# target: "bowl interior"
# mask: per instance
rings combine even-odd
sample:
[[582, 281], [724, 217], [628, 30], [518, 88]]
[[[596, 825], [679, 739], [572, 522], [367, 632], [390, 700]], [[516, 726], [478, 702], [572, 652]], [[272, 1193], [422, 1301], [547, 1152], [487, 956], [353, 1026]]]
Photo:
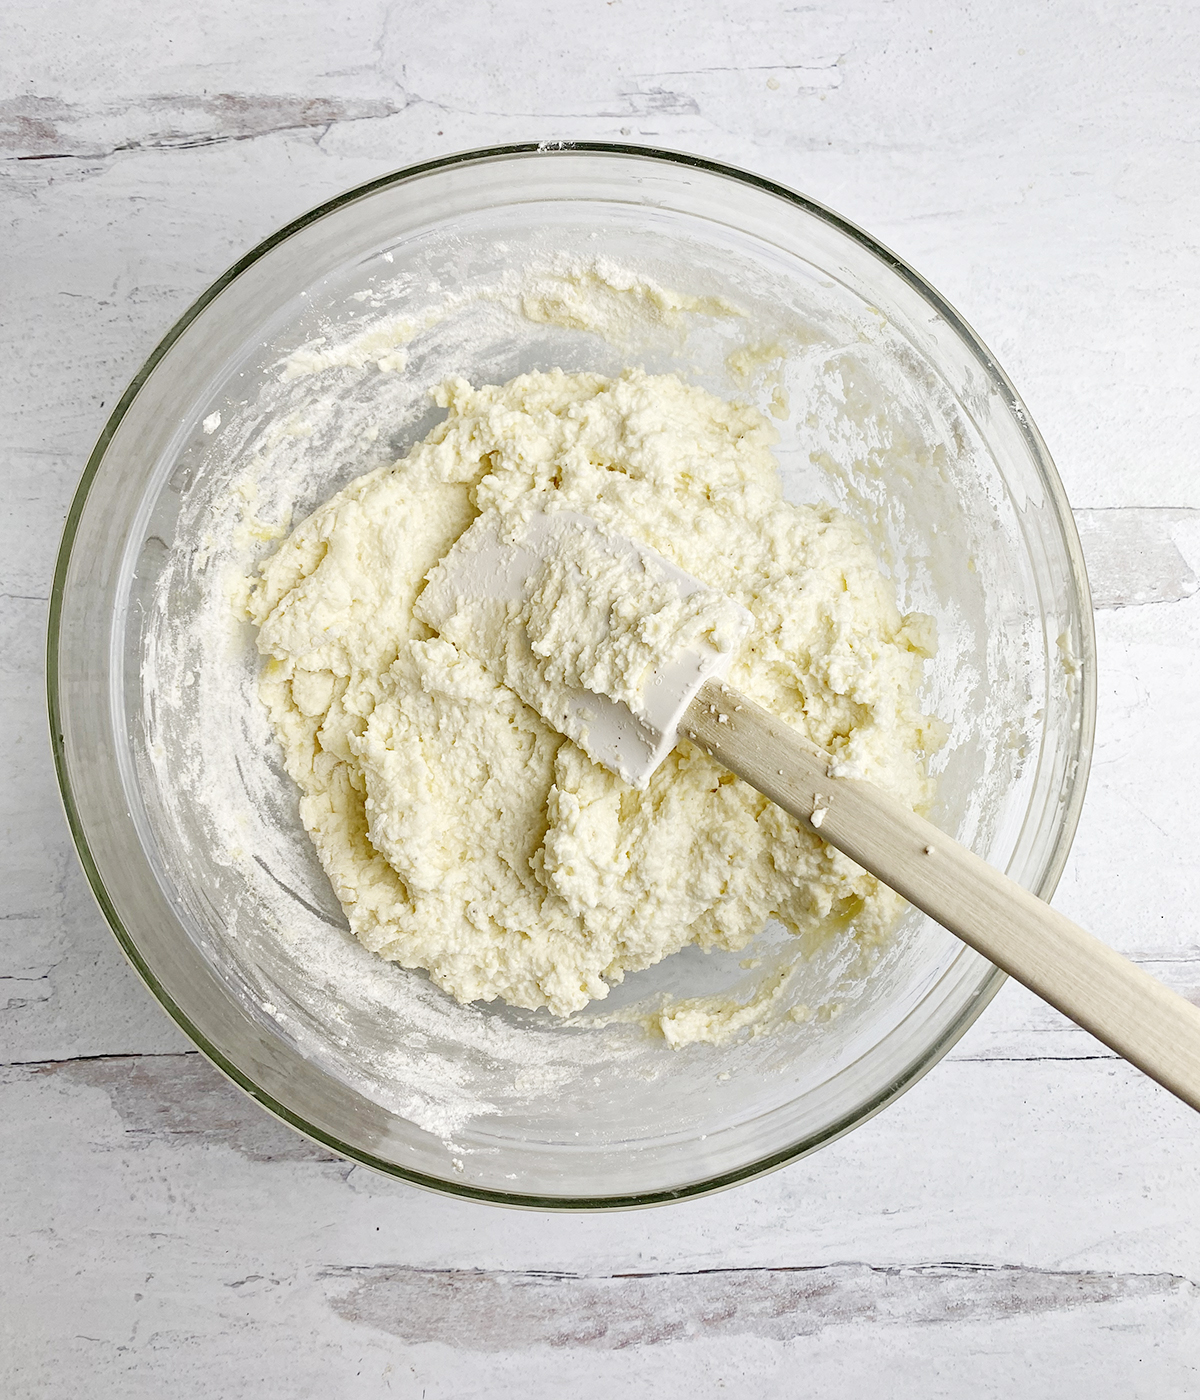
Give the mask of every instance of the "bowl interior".
[[[869, 529], [903, 608], [935, 615], [941, 647], [928, 672], [927, 705], [951, 731], [938, 758], [940, 825], [1039, 894], [1052, 891], [1074, 830], [1091, 748], [1093, 639], [1079, 548], [1054, 469], [1009, 385], [967, 328], [912, 272], [834, 216], [767, 184], [694, 161], [609, 148], [481, 153], [389, 178], [309, 215], [243, 260], [164, 342], [110, 423], [73, 511], [60, 569], [52, 675], [65, 795], [88, 872], [128, 952], [187, 1031], [266, 1105], [347, 1154], [430, 1185], [520, 1204], [616, 1205], [667, 1199], [734, 1181], [812, 1149], [869, 1115], [929, 1066], [966, 1026], [999, 982], [994, 968], [914, 912], [866, 973], [852, 941], [836, 935], [809, 946], [788, 995], [815, 1013], [759, 1039], [673, 1051], [631, 1023], [558, 1025], [545, 1013], [454, 1003], [423, 976], [381, 963], [354, 941], [296, 814], [296, 796], [254, 692], [257, 652], [234, 607], [240, 582], [286, 527], [354, 477], [397, 458], [438, 420], [428, 390], [452, 374], [495, 383], [532, 368], [673, 370], [725, 396], [747, 396], [779, 412], [781, 477], [790, 500], [832, 500]], [[795, 940], [769, 926], [753, 954], [682, 953], [616, 987], [601, 1011], [632, 1009], [658, 995], [749, 994], [797, 954]], [[639, 277], [678, 294], [675, 308], [648, 307]], [[582, 276], [594, 292], [587, 326], [571, 300]]]

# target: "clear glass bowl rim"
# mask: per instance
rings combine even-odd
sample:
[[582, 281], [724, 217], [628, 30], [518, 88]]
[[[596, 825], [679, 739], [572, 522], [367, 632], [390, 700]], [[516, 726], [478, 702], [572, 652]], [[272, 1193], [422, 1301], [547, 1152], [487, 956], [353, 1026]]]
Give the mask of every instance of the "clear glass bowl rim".
[[1046, 445], [1012, 383], [975, 331], [948, 301], [909, 264], [855, 224], [815, 200], [761, 176], [693, 154], [623, 143], [551, 141], [508, 144], [469, 150], [408, 166], [354, 187], [304, 213], [257, 244], [208, 287], [177, 320], [148, 357], [114, 407], [89, 458], [66, 517], [51, 590], [47, 640], [47, 696], [51, 743], [59, 788], [72, 838], [93, 894], [125, 955], [153, 994], [186, 1036], [226, 1077], [279, 1120], [344, 1157], [428, 1190], [496, 1205], [541, 1211], [633, 1209], [711, 1194], [771, 1172], [830, 1143], [881, 1111], [926, 1074], [972, 1025], [1004, 983], [1007, 975], [995, 967], [988, 968], [966, 1005], [942, 1035], [877, 1094], [815, 1134], [737, 1169], [675, 1188], [611, 1197], [544, 1197], [477, 1188], [412, 1171], [343, 1142], [311, 1124], [266, 1092], [199, 1031], [159, 982], [126, 927], [98, 871], [72, 790], [64, 743], [59, 675], [61, 624], [67, 568], [86, 501], [118, 426], [163, 356], [228, 285], [281, 242], [333, 212], [379, 190], [451, 167], [557, 153], [630, 157], [702, 171], [771, 194], [822, 221], [859, 244], [920, 295], [944, 319], [976, 357], [1023, 436], [1062, 533], [1081, 631], [1081, 696], [1077, 766], [1062, 808], [1056, 843], [1035, 893], [1049, 901], [1061, 876], [1081, 814], [1091, 761], [1096, 715], [1095, 637], [1089, 585], [1081, 546], [1065, 491]]

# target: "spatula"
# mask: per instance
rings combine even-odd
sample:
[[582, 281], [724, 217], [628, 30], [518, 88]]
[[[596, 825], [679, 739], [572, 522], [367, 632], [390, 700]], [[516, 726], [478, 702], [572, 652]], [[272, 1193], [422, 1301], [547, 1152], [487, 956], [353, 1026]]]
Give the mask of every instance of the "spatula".
[[[684, 736], [950, 931], [1188, 1104], [1200, 1110], [1200, 1010], [869, 782], [847, 773], [826, 753], [722, 680], [752, 621], [746, 610], [680, 570], [646, 546], [613, 533], [583, 514], [559, 511], [533, 515], [513, 529], [491, 513], [479, 517], [431, 574], [415, 610], [429, 625], [479, 661], [596, 761], [641, 789], [668, 752]], [[630, 613], [629, 597], [647, 608], [644, 619]]]

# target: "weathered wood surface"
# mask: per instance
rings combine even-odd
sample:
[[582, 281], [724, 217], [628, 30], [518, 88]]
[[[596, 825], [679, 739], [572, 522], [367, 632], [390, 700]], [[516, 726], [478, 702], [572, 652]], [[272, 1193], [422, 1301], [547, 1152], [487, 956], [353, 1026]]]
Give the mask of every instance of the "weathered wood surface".
[[1200, 1393], [1200, 1121], [1020, 989], [1009, 986], [944, 1064], [881, 1117], [807, 1161], [726, 1195], [638, 1215], [580, 1219], [507, 1213], [427, 1196], [337, 1160], [262, 1114], [190, 1050], [128, 970], [89, 897], [57, 807], [42, 718], [42, 634], [57, 535], [81, 468], [112, 403], [169, 323], [240, 251], [307, 207], [379, 172], [453, 149], [517, 139], [622, 138], [725, 158], [801, 188], [869, 228], [922, 270], [977, 326], [1019, 386], [1055, 455], [1078, 516], [1098, 609], [1101, 715], [1089, 801], [1058, 906], [1200, 1002], [1200, 814], [1193, 795], [1200, 759], [1200, 473], [1196, 472], [1200, 335], [1198, 14], [1190, 4], [951, 6], [921, 0], [867, 7], [578, 0], [569, 6], [416, 3], [84, 4], [11, 1], [0, 15], [0, 206], [4, 213], [0, 567], [0, 805], [4, 873], [0, 888], [0, 1393], [17, 1397], [301, 1396], [718, 1395], [1168, 1397]]
[[754, 1394], [1190, 1395], [1200, 1308], [1195, 1266], [1200, 1227], [1188, 1206], [1200, 1185], [1193, 1116], [1122, 1065], [1064, 1061], [945, 1065], [885, 1114], [810, 1160], [735, 1192], [658, 1211], [580, 1219], [499, 1212], [421, 1194], [329, 1156], [262, 1114], [195, 1054], [86, 1060], [5, 1070], [0, 1091], [11, 1237], [3, 1242], [22, 1289], [6, 1319], [28, 1394], [60, 1395], [55, 1376], [87, 1379], [90, 1392], [117, 1396], [381, 1394], [431, 1395], [608, 1394], [615, 1383], [713, 1395], [740, 1380]]

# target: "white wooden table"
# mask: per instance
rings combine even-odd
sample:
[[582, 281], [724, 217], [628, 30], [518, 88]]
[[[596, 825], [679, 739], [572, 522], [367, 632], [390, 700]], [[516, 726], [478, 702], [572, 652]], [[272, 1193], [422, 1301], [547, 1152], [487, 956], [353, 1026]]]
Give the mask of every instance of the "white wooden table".
[[965, 313], [1013, 376], [1050, 444], [1083, 528], [1099, 608], [1100, 724], [1088, 808], [1056, 904], [1188, 995], [1200, 997], [1200, 470], [1200, 95], [1200, 11], [1187, 0], [1158, 3], [813, 3], [686, 0], [254, 0], [7, 0], [0, 15], [0, 286], [3, 290], [0, 841], [0, 1395], [16, 1397], [608, 1397], [614, 1394], [883, 1397], [1167, 1398], [1200, 1394], [1200, 1119], [1011, 984], [944, 1063], [886, 1113], [811, 1159], [725, 1195], [648, 1212], [592, 1218], [511, 1213], [427, 1195], [328, 1156], [242, 1099], [187, 1045], [128, 968], [89, 895], [59, 810], [43, 720], [43, 628], [58, 531], [85, 459], [117, 396], [171, 321], [236, 256], [280, 224], [346, 187], [417, 160], [473, 146], [528, 139], [619, 139], [694, 151], [762, 172], [837, 208], [907, 257]]

